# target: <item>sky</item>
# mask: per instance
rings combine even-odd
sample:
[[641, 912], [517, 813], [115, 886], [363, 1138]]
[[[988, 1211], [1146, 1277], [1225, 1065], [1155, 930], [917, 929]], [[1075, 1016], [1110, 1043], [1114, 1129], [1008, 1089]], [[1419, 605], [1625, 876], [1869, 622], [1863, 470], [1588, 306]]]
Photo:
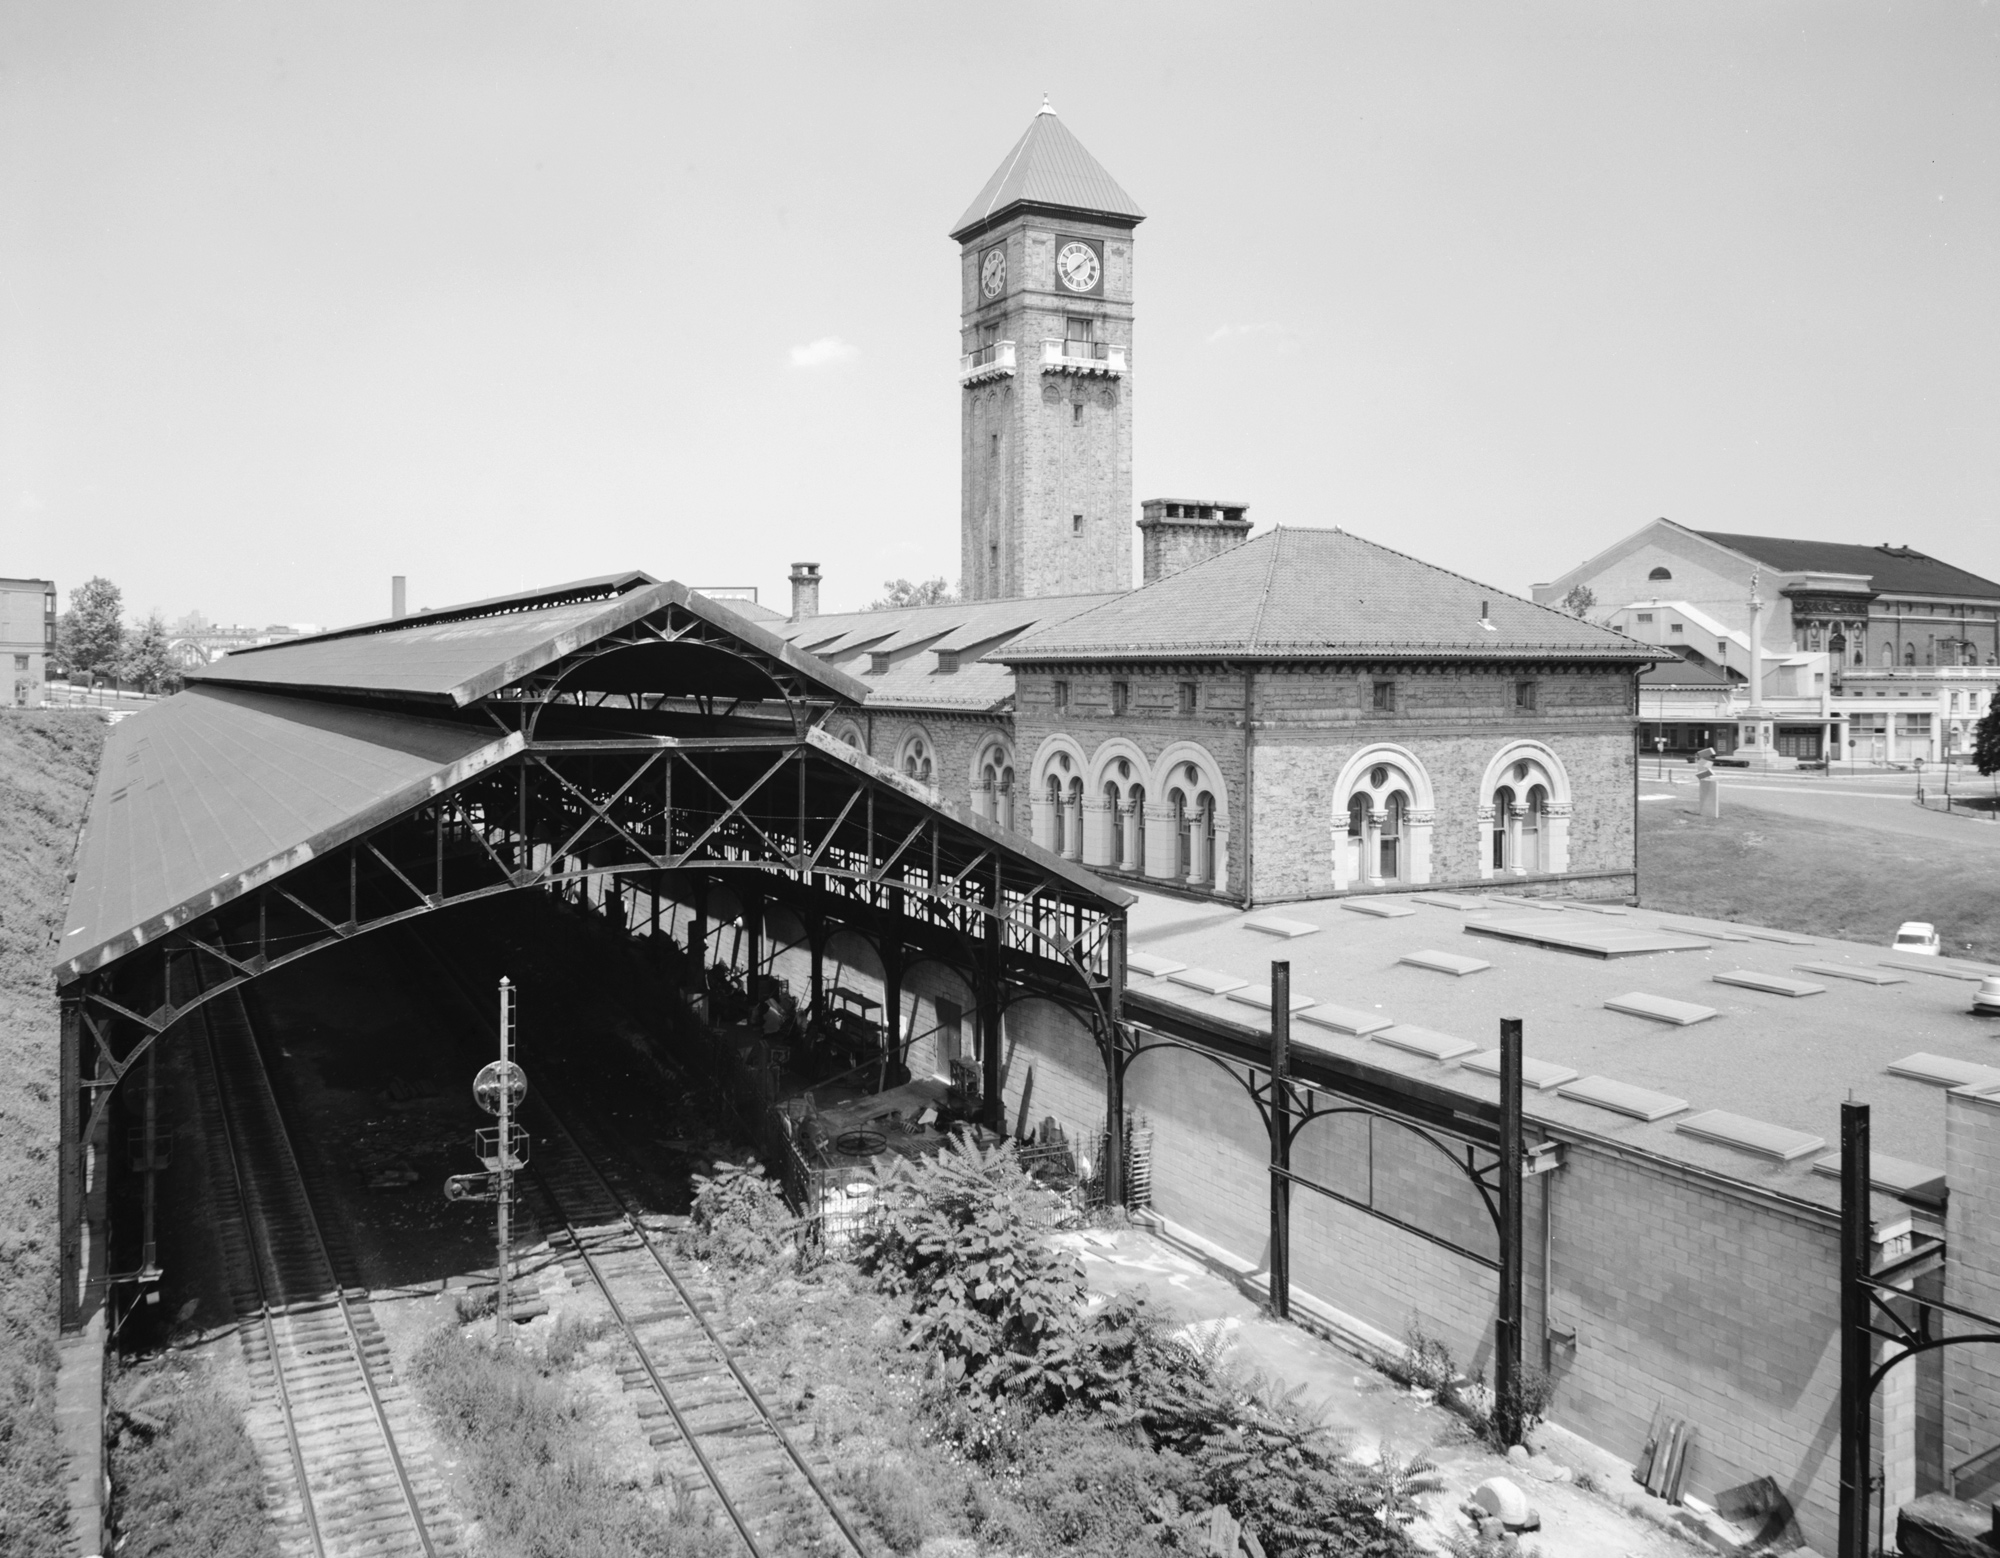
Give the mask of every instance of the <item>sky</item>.
[[0, 574], [119, 582], [133, 611], [331, 625], [386, 615], [392, 573], [431, 607], [631, 567], [698, 585], [752, 585], [782, 609], [792, 560], [821, 562], [826, 610], [863, 605], [889, 577], [958, 576], [958, 255], [948, 230], [1048, 95], [1066, 123], [1149, 214], [1136, 240], [1135, 495], [1240, 499], [1258, 524], [1337, 525], [1516, 593], [1557, 575], [1659, 515], [1702, 529], [1911, 545], [2000, 579], [2000, 5], [1876, 1], [1211, 5], [666, 4], [291, 0], [286, 5], [8, 0], [0, 32]]

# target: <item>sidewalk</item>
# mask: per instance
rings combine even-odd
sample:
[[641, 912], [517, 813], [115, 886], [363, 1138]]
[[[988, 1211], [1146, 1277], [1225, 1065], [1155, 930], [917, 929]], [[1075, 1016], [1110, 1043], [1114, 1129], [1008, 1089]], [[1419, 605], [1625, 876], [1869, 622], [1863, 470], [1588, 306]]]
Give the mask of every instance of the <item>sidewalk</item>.
[[[1464, 1420], [1374, 1372], [1351, 1351], [1294, 1324], [1279, 1322], [1216, 1268], [1149, 1231], [1131, 1227], [1056, 1235], [1058, 1243], [1080, 1255], [1092, 1292], [1108, 1294], [1145, 1288], [1154, 1302], [1194, 1325], [1219, 1328], [1228, 1336], [1230, 1358], [1289, 1387], [1302, 1386], [1358, 1460], [1371, 1461], [1386, 1450], [1404, 1457], [1424, 1449], [1438, 1465], [1446, 1488], [1424, 1499], [1430, 1516], [1410, 1528], [1420, 1543], [1437, 1551], [1444, 1536], [1470, 1530], [1457, 1508], [1488, 1478], [1503, 1476], [1515, 1481], [1542, 1516], [1543, 1530], [1524, 1536], [1523, 1551], [1538, 1548], [1548, 1558], [1690, 1558], [1690, 1539], [1671, 1529], [1678, 1512], [1648, 1497], [1629, 1477], [1629, 1470], [1559, 1429], [1537, 1437], [1537, 1466], [1532, 1470], [1468, 1441]], [[1556, 1463], [1588, 1465], [1601, 1492], [1589, 1492], [1569, 1481], [1543, 1481], [1534, 1471], [1569, 1477]], [[1628, 1489], [1639, 1500], [1660, 1506], [1646, 1518], [1620, 1504]]]

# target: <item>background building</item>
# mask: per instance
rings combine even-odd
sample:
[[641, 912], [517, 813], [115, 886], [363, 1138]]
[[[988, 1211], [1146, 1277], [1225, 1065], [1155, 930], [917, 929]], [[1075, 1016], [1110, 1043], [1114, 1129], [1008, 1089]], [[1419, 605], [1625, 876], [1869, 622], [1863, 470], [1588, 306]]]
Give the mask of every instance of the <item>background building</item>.
[[48, 675], [48, 662], [56, 643], [57, 591], [51, 580], [0, 577], [0, 658], [0, 674], [8, 702], [15, 706], [39, 707]]
[[[1730, 683], [1728, 712], [1709, 715], [1734, 727], [1713, 743], [1724, 752], [1738, 746], [1741, 732], [1761, 730], [1772, 756], [1785, 761], [1835, 760], [1890, 763], [1943, 760], [1970, 754], [1973, 728], [2000, 688], [2000, 585], [1905, 547], [1859, 545], [1695, 531], [1661, 518], [1549, 584], [1535, 585], [1534, 599], [1554, 605], [1581, 586], [1594, 596], [1593, 618], [1672, 652], [1693, 666], [1716, 668]], [[1762, 718], [1750, 717], [1753, 628]], [[1649, 750], [1662, 734], [1663, 715], [1641, 733]], [[1753, 623], [1752, 596], [1761, 602], [1761, 622]]]

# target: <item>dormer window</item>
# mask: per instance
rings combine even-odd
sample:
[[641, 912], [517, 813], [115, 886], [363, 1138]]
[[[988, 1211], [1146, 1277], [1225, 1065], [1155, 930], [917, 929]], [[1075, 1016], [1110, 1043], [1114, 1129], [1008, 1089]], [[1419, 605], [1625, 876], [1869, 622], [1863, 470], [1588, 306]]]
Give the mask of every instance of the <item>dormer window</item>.
[[891, 654], [886, 651], [874, 651], [870, 654], [869, 674], [874, 675], [884, 674], [889, 668], [891, 663]]
[[955, 674], [959, 668], [959, 651], [939, 649], [937, 653], [937, 671], [942, 674]]
[[1649, 573], [1648, 578], [1651, 582], [1670, 581], [1673, 577], [1669, 569], [1663, 566], [1653, 568]]

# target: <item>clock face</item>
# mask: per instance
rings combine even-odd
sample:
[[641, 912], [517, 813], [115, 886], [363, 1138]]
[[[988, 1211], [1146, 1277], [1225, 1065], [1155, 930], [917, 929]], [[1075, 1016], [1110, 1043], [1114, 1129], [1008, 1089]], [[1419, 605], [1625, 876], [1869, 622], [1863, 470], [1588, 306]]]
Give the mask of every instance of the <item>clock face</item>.
[[1005, 284], [1007, 267], [1005, 249], [996, 248], [987, 252], [982, 261], [980, 271], [981, 294], [989, 300], [999, 296]]
[[1098, 285], [1101, 275], [1101, 266], [1097, 253], [1089, 244], [1079, 240], [1072, 240], [1064, 245], [1058, 253], [1056, 263], [1057, 273], [1064, 286], [1073, 292], [1082, 293], [1093, 291]]

